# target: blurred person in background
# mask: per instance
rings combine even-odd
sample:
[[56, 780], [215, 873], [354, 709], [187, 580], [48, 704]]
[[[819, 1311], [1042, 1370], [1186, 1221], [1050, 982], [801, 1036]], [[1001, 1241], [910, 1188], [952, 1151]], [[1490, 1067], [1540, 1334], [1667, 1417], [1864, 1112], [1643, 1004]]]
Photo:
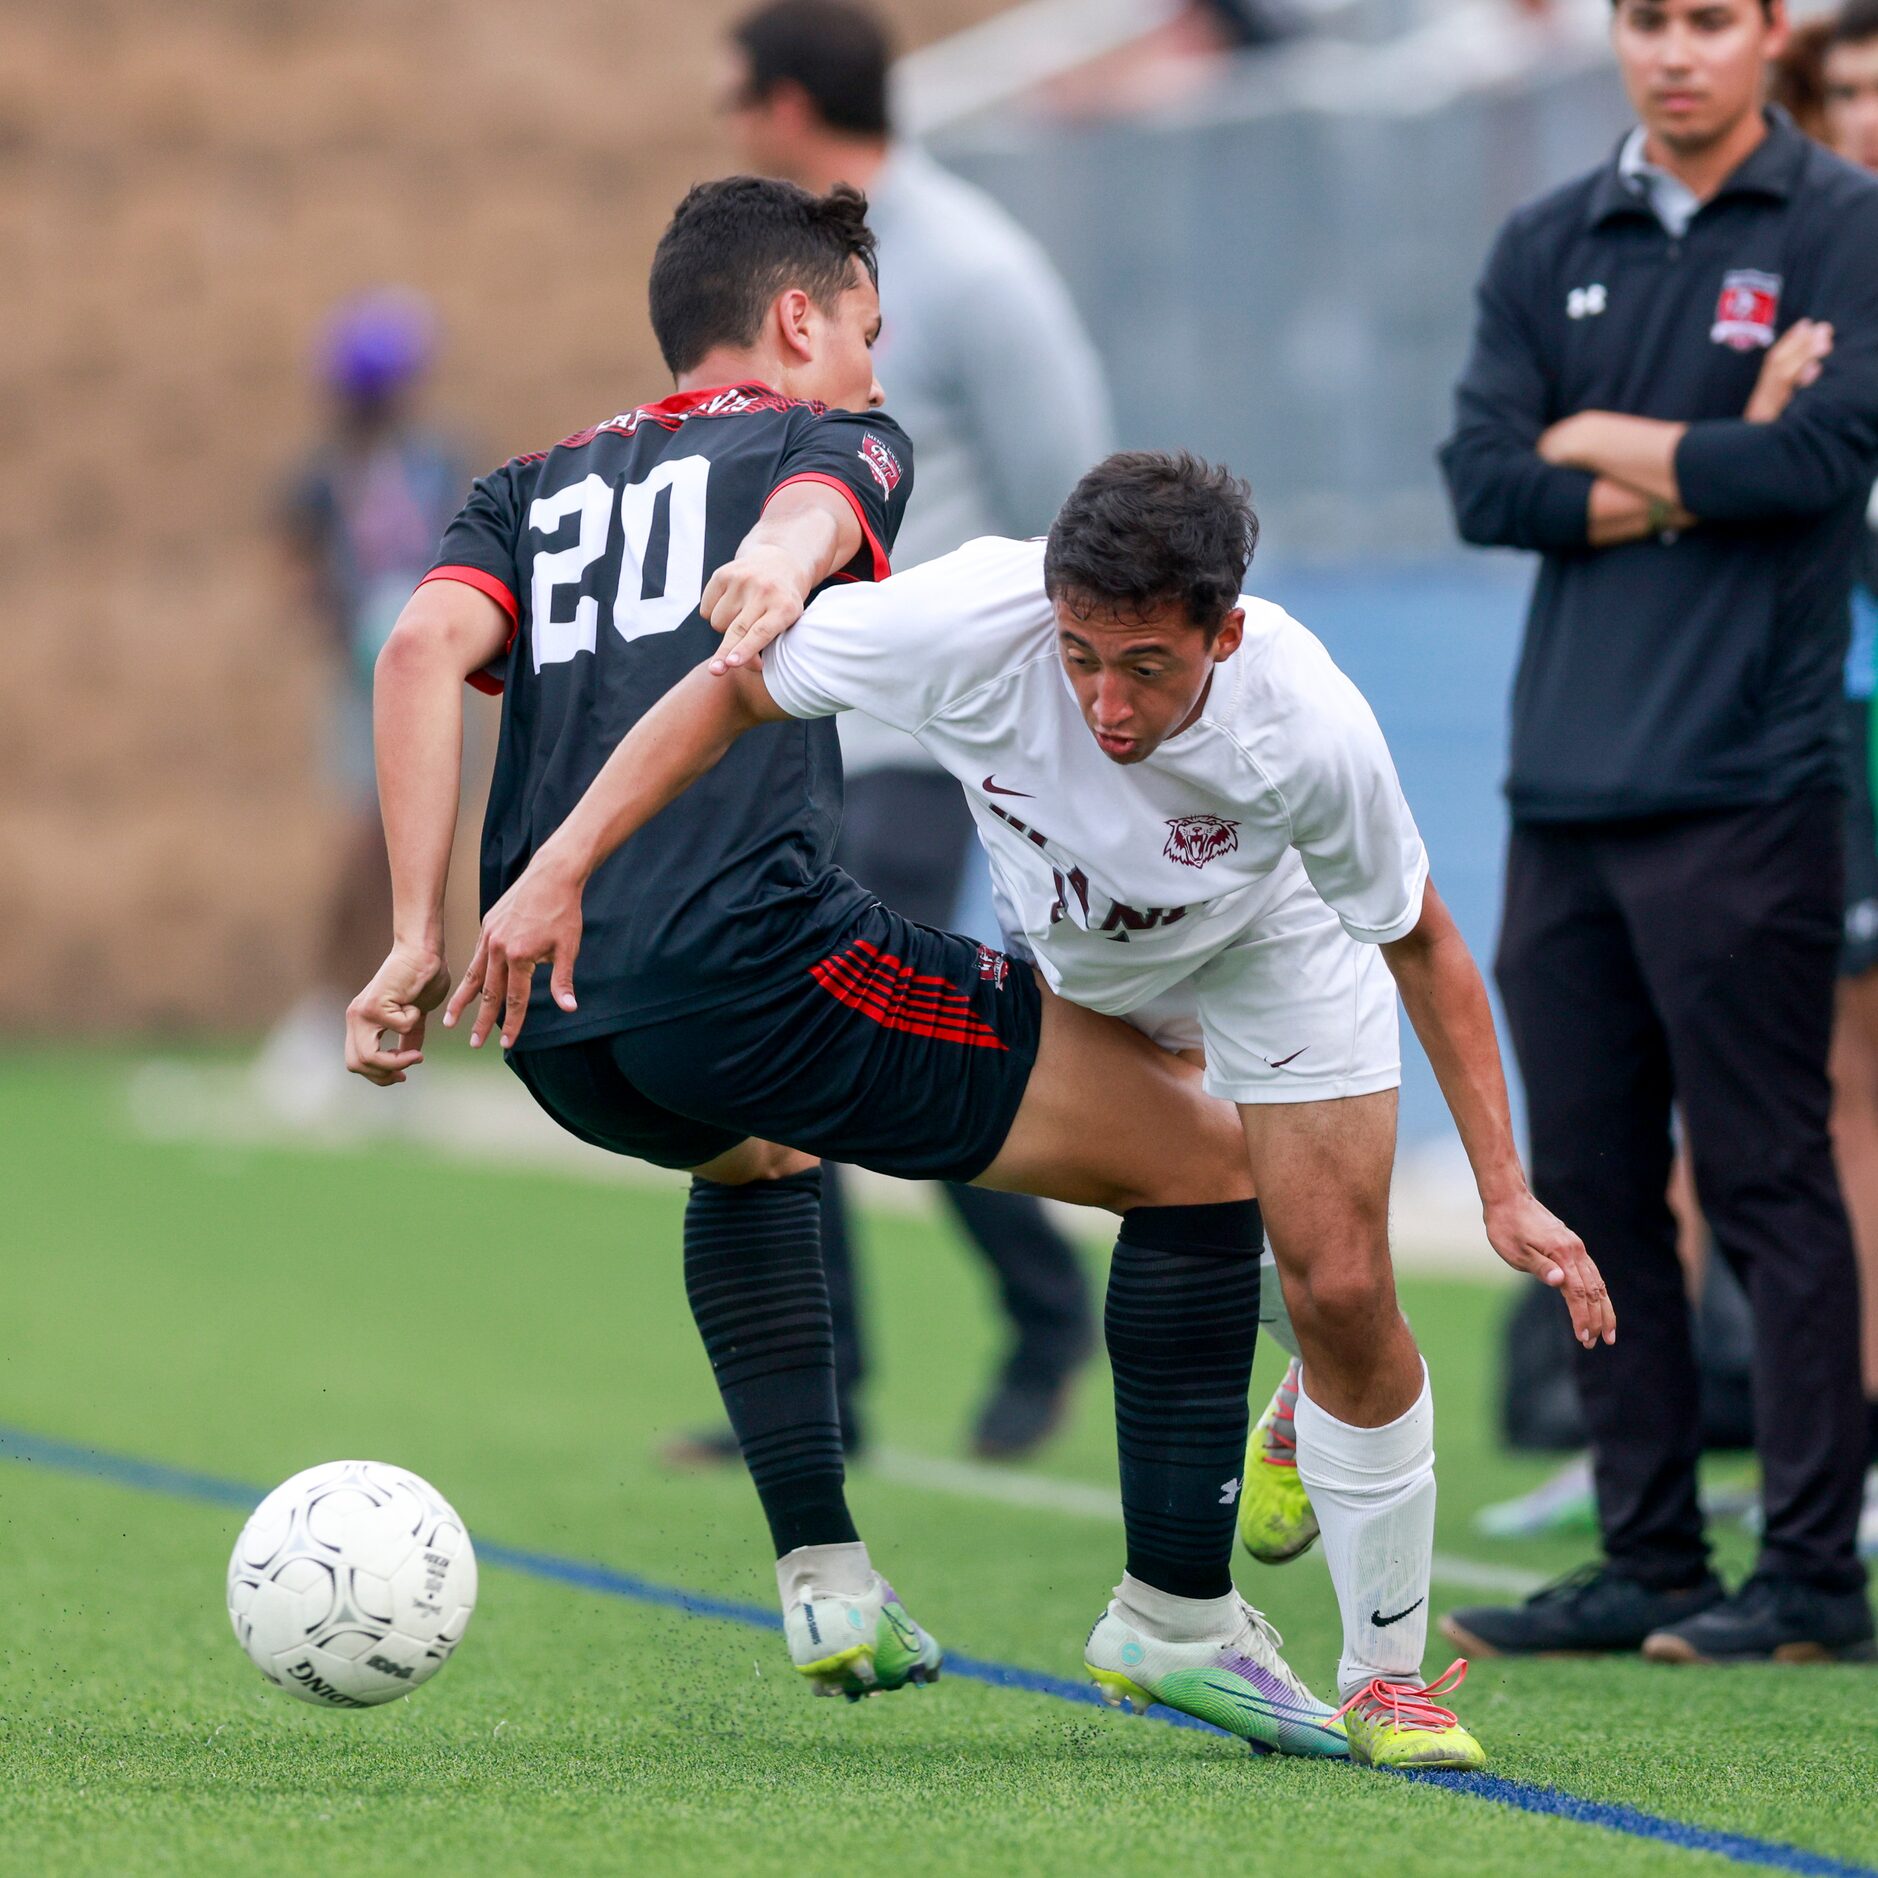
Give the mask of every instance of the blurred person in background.
[[[891, 133], [888, 93], [892, 48], [879, 18], [847, 0], [777, 0], [748, 14], [731, 32], [723, 109], [742, 163], [822, 193], [842, 181], [864, 190], [879, 247], [883, 321], [874, 356], [893, 408], [918, 450], [919, 474], [896, 550], [896, 566], [910, 568], [982, 535], [1041, 536], [1080, 475], [1111, 448], [1109, 402], [1097, 357], [1065, 288], [1036, 243], [994, 202]], [[1071, 1381], [1095, 1346], [1089, 1285], [1074, 1249], [1031, 1197], [946, 1184], [947, 1205], [993, 1272], [1012, 1341], [975, 1423], [972, 1446], [984, 1458], [1016, 1458], [1036, 1448], [1060, 1423]], [[962, 791], [907, 735], [853, 714], [841, 723], [846, 799], [837, 862], [893, 909], [927, 926], [945, 927], [986, 868]], [[831, 1166], [824, 1171], [824, 1249], [837, 1326], [837, 1365], [845, 1437], [852, 1453], [862, 1441], [856, 1394], [866, 1369], [843, 1184]], [[739, 1452], [728, 1428], [690, 1435], [666, 1452], [678, 1462], [736, 1462]]]
[[[1481, 282], [1475, 340], [1442, 459], [1463, 537], [1543, 553], [1514, 690], [1508, 873], [1498, 975], [1529, 1098], [1536, 1191], [1582, 1229], [1628, 1328], [1614, 1362], [1578, 1365], [1606, 1558], [1518, 1607], [1455, 1611], [1443, 1626], [1464, 1647], [1490, 1652], [1637, 1650], [1661, 1661], [1878, 1658], [1855, 1542], [1865, 1467], [1855, 1263], [1828, 1132], [1827, 1056], [1843, 909], [1844, 818], [1841, 683], [1850, 578], [1878, 453], [1878, 187], [1761, 105], [1787, 30], [1780, 0], [1615, 0], [1613, 38], [1638, 125], [1609, 164], [1518, 213], [1503, 232]], [[1745, 1278], [1755, 1316], [1755, 1403], [1766, 1520], [1757, 1568], [1732, 1596], [1712, 1571], [1696, 1488], [1700, 1393], [1669, 1187], [1672, 1104], [1679, 1104], [1714, 1245]]]
[[316, 366], [328, 407], [325, 433], [295, 473], [284, 501], [281, 525], [286, 547], [328, 643], [334, 676], [329, 746], [330, 785], [340, 797], [344, 822], [339, 873], [322, 931], [313, 984], [276, 1027], [256, 1067], [264, 1097], [294, 1119], [313, 1119], [341, 1096], [347, 1082], [335, 1048], [352, 988], [371, 977], [392, 915], [390, 877], [377, 800], [372, 742], [372, 669], [403, 606], [433, 563], [437, 546], [469, 483], [460, 452], [420, 420], [417, 403], [437, 351], [438, 325], [430, 303], [412, 290], [390, 287], [346, 301], [328, 317]]
[[1275, 45], [1307, 29], [1309, 22], [1290, 0], [1185, 0], [1184, 4], [1139, 7], [1138, 32], [1092, 57], [1075, 60], [1037, 85], [1036, 97], [1047, 109], [1068, 118], [1086, 118], [1142, 112], [1165, 107], [1195, 93], [1215, 80], [1223, 61], [1250, 50]]
[[[1852, 634], [1846, 669], [1848, 759], [1847, 878], [1845, 933], [1831, 1063], [1834, 1094], [1833, 1128], [1863, 1281], [1863, 1371], [1868, 1413], [1866, 1491], [1859, 1546], [1865, 1557], [1878, 1556], [1878, 823], [1873, 806], [1872, 697], [1878, 686], [1878, 492], [1875, 486], [1869, 503], [1852, 599]], [[1821, 23], [1816, 82], [1826, 138], [1846, 160], [1878, 175], [1878, 0], [1852, 0], [1835, 19]]]
[[1768, 97], [1771, 102], [1786, 111], [1800, 130], [1817, 141], [1831, 143], [1825, 108], [1825, 59], [1837, 22], [1829, 16], [1792, 26], [1785, 49], [1771, 66]]

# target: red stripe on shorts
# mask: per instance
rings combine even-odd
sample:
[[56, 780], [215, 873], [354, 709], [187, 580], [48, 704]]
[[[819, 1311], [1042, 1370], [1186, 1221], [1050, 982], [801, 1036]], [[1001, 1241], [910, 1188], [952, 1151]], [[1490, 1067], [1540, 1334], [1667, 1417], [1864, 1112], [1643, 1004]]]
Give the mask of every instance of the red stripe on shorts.
[[811, 977], [835, 999], [883, 1027], [906, 1034], [964, 1046], [1005, 1050], [1009, 1047], [973, 1009], [969, 997], [941, 976], [917, 973], [899, 959], [860, 939], [843, 952], [834, 954], [811, 968]]

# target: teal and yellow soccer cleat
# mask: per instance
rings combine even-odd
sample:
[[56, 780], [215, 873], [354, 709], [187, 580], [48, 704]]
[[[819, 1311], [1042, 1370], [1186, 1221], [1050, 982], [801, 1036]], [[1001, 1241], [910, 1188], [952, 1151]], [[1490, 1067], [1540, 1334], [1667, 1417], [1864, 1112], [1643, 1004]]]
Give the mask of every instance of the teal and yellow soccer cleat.
[[850, 1700], [938, 1680], [944, 1657], [939, 1644], [910, 1617], [885, 1579], [875, 1571], [865, 1592], [832, 1593], [808, 1585], [785, 1612], [784, 1629], [793, 1665], [819, 1696], [844, 1696]]
[[1296, 1470], [1295, 1410], [1302, 1364], [1294, 1356], [1268, 1406], [1252, 1431], [1246, 1454], [1238, 1513], [1238, 1532], [1245, 1549], [1262, 1564], [1282, 1564], [1302, 1555], [1319, 1537], [1319, 1524]]
[[1154, 1702], [1204, 1720], [1246, 1740], [1255, 1750], [1319, 1758], [1346, 1759], [1348, 1751], [1342, 1726], [1331, 1707], [1314, 1696], [1278, 1654], [1282, 1639], [1261, 1614], [1241, 1602], [1239, 1626], [1229, 1637], [1176, 1644], [1149, 1636], [1119, 1615], [1113, 1603], [1092, 1629], [1085, 1648], [1085, 1667], [1105, 1703], [1144, 1713]]
[[1360, 1764], [1388, 1769], [1423, 1768], [1478, 1770], [1487, 1764], [1484, 1749], [1453, 1713], [1431, 1699], [1454, 1690], [1466, 1678], [1467, 1662], [1460, 1658], [1432, 1684], [1417, 1688], [1377, 1678], [1358, 1691], [1338, 1712], [1347, 1731], [1350, 1759]]

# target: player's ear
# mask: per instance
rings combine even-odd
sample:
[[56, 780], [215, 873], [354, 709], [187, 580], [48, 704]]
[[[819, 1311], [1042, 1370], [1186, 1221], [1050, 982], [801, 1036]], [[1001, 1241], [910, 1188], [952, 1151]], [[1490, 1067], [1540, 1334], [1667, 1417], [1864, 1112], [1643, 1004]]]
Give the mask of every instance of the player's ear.
[[1214, 638], [1211, 650], [1214, 663], [1222, 662], [1236, 651], [1242, 643], [1245, 616], [1243, 608], [1235, 608], [1227, 614]]
[[799, 288], [790, 288], [779, 294], [771, 309], [771, 321], [786, 358], [803, 363], [812, 362], [817, 346], [817, 323], [821, 315], [811, 295]]

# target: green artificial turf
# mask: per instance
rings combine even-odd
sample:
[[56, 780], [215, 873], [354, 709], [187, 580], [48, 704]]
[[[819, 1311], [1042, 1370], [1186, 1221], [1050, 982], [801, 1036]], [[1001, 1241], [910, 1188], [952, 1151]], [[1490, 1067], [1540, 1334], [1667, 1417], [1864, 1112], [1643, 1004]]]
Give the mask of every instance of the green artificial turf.
[[[1340, 1766], [1256, 1760], [1231, 1741], [961, 1680], [852, 1707], [807, 1699], [774, 1636], [488, 1568], [469, 1638], [445, 1674], [409, 1699], [362, 1715], [320, 1713], [267, 1688], [234, 1646], [222, 1607], [222, 1576], [240, 1513], [0, 1459], [0, 1871], [42, 1873], [435, 1871], [441, 1873], [1160, 1872], [1198, 1861], [1210, 1869], [1597, 1874], [1721, 1872], [1724, 1860]], [[148, 1143], [126, 1124], [121, 1060], [41, 1057], [0, 1066], [6, 1254], [0, 1260], [0, 1424], [266, 1486], [312, 1462], [358, 1454], [413, 1466], [450, 1495], [478, 1538], [584, 1559], [754, 1604], [774, 1598], [762, 1524], [741, 1477], [664, 1473], [652, 1453], [661, 1436], [711, 1417], [714, 1395], [681, 1295], [677, 1197], [377, 1149], [337, 1153]], [[1478, 1665], [1458, 1702], [1504, 1776], [1878, 1864], [1878, 1675], [1856, 1670], [1676, 1671], [1626, 1661]], [[1101, 1518], [939, 1492], [862, 1470], [852, 1496], [864, 1533], [911, 1607], [952, 1649], [1065, 1677], [1120, 1567], [1120, 1531]], [[897, 1218], [871, 1222], [872, 1431], [894, 1453], [954, 1457], [997, 1346], [983, 1273], [935, 1226]], [[1452, 1280], [1404, 1286], [1437, 1381], [1444, 1552], [1544, 1573], [1578, 1562], [1582, 1544], [1476, 1539], [1468, 1515], [1545, 1472], [1495, 1453], [1487, 1414], [1503, 1291]], [[1292, 1663], [1327, 1690], [1336, 1657], [1335, 1610], [1316, 1554], [1279, 1573], [1244, 1564], [1240, 1586], [1277, 1619]], [[1107, 1381], [1097, 1370], [1038, 1474], [1113, 1488]], [[1468, 1597], [1437, 1584], [1437, 1609]]]

